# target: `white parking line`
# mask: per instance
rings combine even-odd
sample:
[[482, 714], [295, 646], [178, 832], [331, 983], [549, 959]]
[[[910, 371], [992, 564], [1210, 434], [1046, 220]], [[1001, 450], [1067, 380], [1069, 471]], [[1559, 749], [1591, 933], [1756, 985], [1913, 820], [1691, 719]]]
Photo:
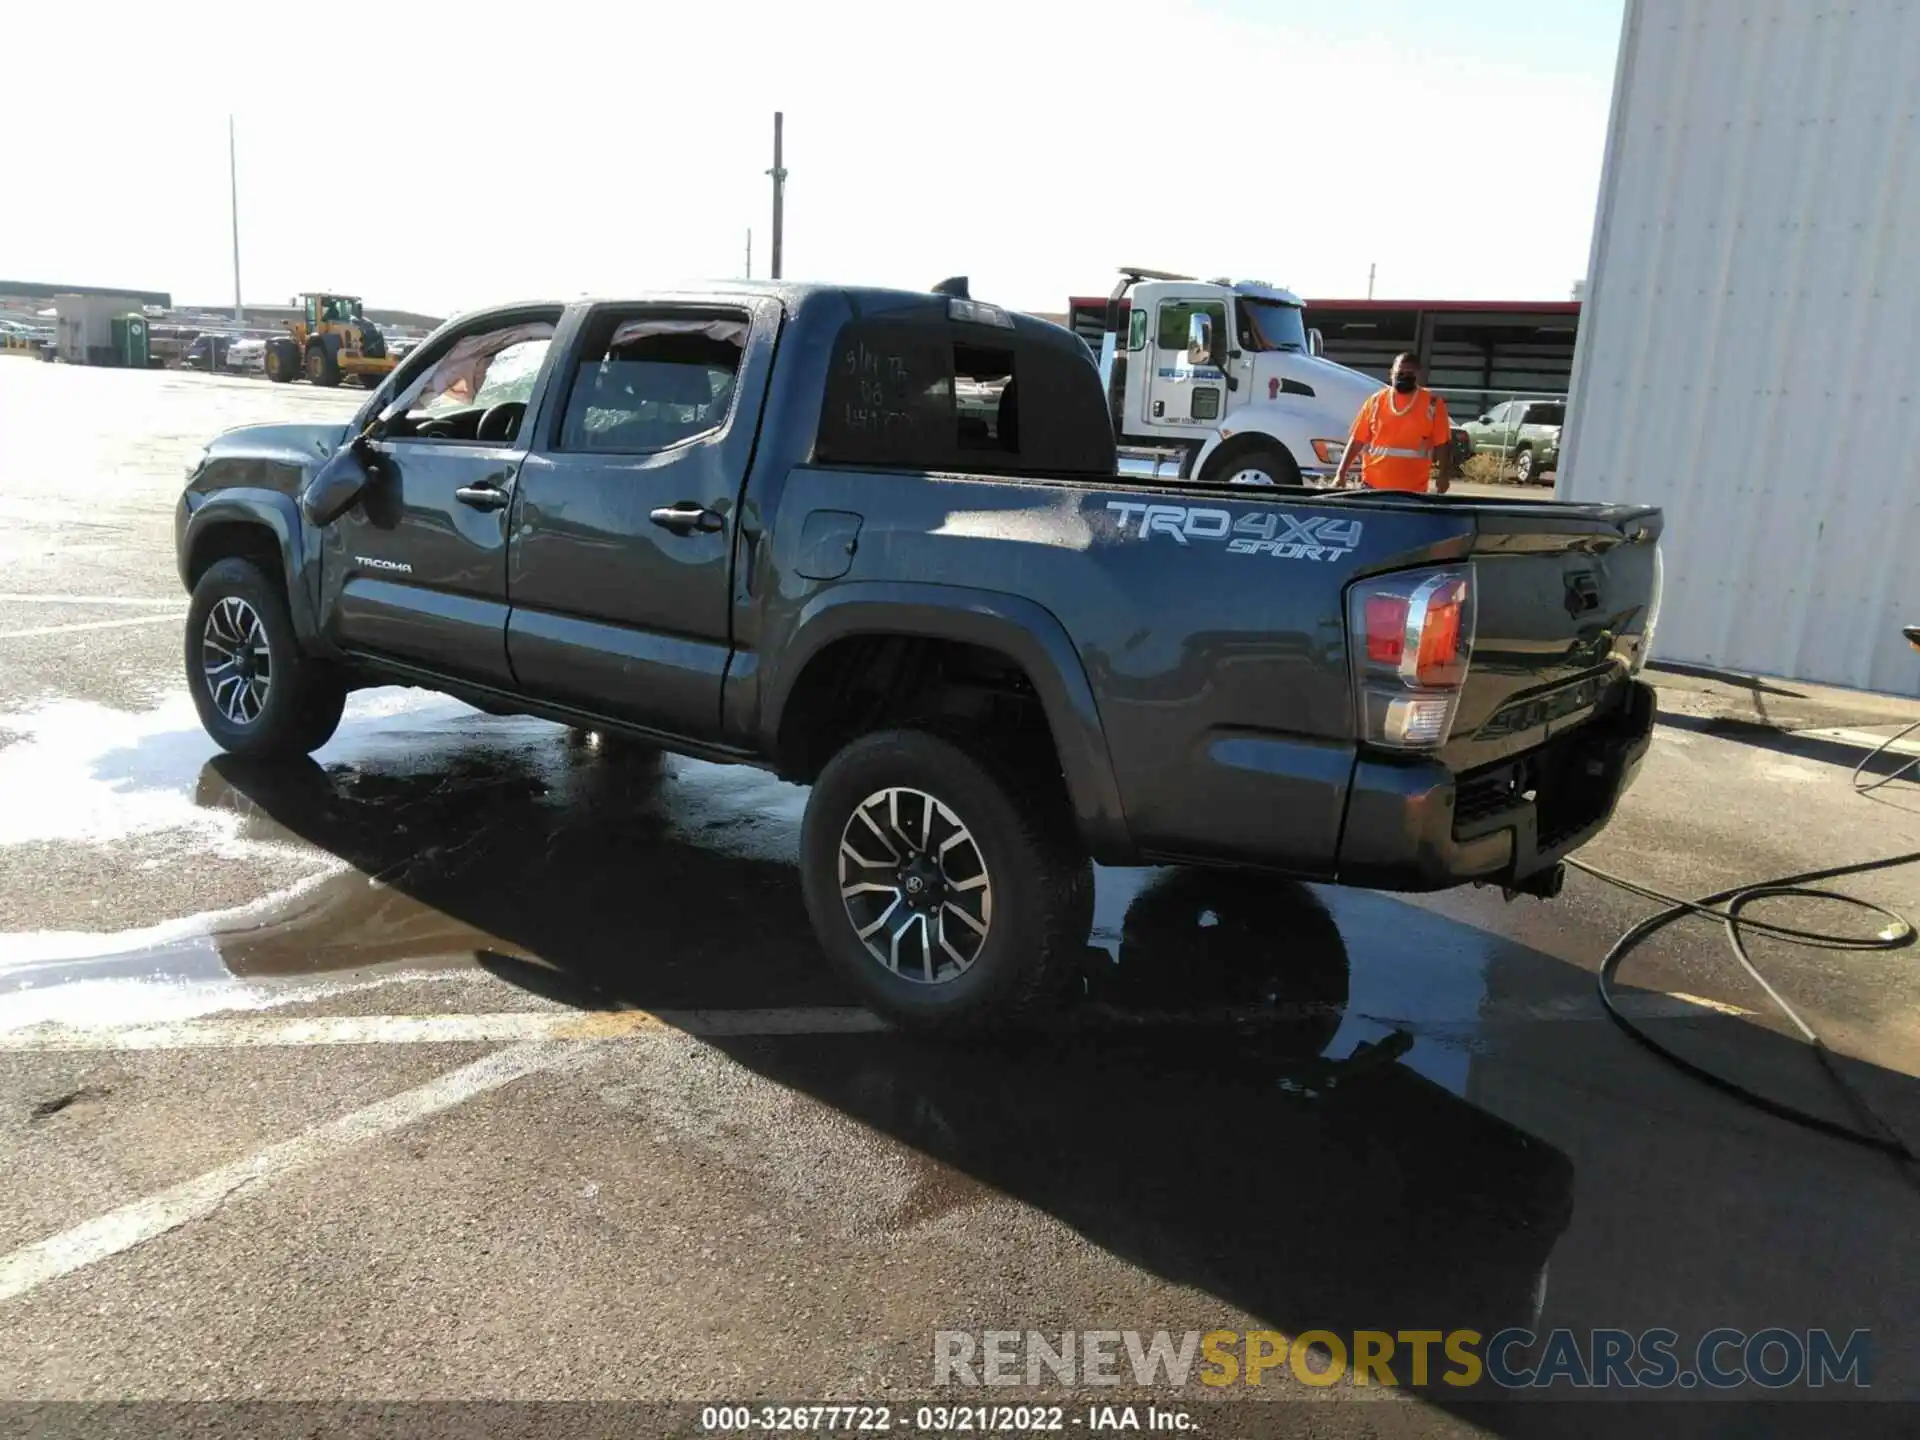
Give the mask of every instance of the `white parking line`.
[[[0, 1302], [19, 1297], [48, 1282], [112, 1257], [213, 1212], [239, 1190], [340, 1155], [354, 1147], [558, 1064], [582, 1043], [675, 1031], [698, 1036], [864, 1033], [886, 1030], [885, 1023], [864, 1009], [819, 1007], [781, 1010], [564, 1012], [286, 1018], [244, 1014], [171, 1023], [109, 1027], [37, 1026], [0, 1036], [0, 1051], [139, 1050], [517, 1041], [461, 1069], [262, 1149], [249, 1156], [0, 1256]], [[1487, 1008], [1458, 1022], [1598, 1019], [1600, 1009], [1584, 996], [1555, 1001]], [[1622, 997], [1622, 1009], [1643, 1018], [1752, 1013], [1735, 1006], [1690, 995], [1643, 994]]]
[[871, 1033], [888, 1027], [865, 1009], [820, 1007], [776, 1010], [559, 1012], [507, 1012], [468, 1014], [283, 1017], [247, 1014], [166, 1023], [92, 1027], [40, 1025], [0, 1034], [0, 1052], [116, 1051], [557, 1041], [597, 1041], [671, 1030], [704, 1037], [804, 1034]]
[[79, 622], [43, 626], [0, 632], [0, 640], [24, 638], [56, 634], [127, 627], [164, 622], [177, 623], [181, 616], [177, 612], [110, 620]]
[[[41, 1024], [0, 1033], [0, 1052], [149, 1051], [291, 1047], [603, 1041], [671, 1030], [703, 1038], [880, 1033], [890, 1028], [870, 1011], [852, 1007], [805, 1007], [792, 1009], [580, 1012], [507, 1012], [410, 1015], [349, 1015], [288, 1018], [254, 1013], [167, 1022], [105, 1026]], [[1323, 1007], [1198, 1008], [1182, 1011], [1129, 1011], [1105, 1005], [1065, 1017], [1068, 1027], [1163, 1027], [1275, 1022], [1305, 1017]], [[1461, 1015], [1406, 1018], [1367, 1014], [1362, 1019], [1417, 1030], [1494, 1024], [1598, 1020], [1605, 1014], [1591, 994], [1543, 1002], [1511, 1004], [1496, 1001]], [[1630, 993], [1619, 998], [1622, 1011], [1634, 1019], [1698, 1018], [1710, 1013], [1741, 1018], [1753, 1012], [1727, 1003], [1684, 994]]]
[[[1846, 727], [1819, 727], [1791, 732], [1797, 736], [1829, 740], [1859, 747], [1870, 751], [1889, 741], [1893, 728], [1889, 725], [1890, 734], [1879, 734], [1869, 730]], [[1909, 756], [1920, 755], [1920, 740], [1907, 739], [1887, 744], [1887, 752]]]
[[294, 1137], [0, 1257], [0, 1302], [19, 1297], [47, 1282], [123, 1252], [218, 1209], [235, 1191], [331, 1158], [371, 1139], [401, 1128], [559, 1062], [567, 1048], [535, 1043], [512, 1046], [402, 1093], [313, 1128]]
[[160, 606], [181, 610], [185, 608], [184, 597], [141, 597], [53, 594], [38, 592], [0, 592], [0, 603], [43, 604], [113, 607]]

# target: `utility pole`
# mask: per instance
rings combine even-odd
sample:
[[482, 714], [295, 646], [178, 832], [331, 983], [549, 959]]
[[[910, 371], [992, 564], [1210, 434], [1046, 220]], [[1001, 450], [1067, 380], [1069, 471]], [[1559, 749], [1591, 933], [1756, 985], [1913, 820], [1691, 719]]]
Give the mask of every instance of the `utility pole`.
[[237, 325], [244, 325], [244, 314], [241, 291], [241, 281], [237, 200], [237, 156], [235, 142], [234, 117], [229, 113], [230, 188], [234, 285], [234, 320]]
[[1377, 268], [1375, 263], [1370, 262], [1369, 271], [1369, 277], [1367, 291], [1367, 299], [1372, 300], [1374, 293], [1375, 273]]
[[788, 172], [783, 165], [782, 137], [783, 133], [783, 112], [774, 112], [774, 165], [767, 173], [772, 177], [772, 214], [771, 279], [782, 279], [783, 237], [783, 203], [784, 187]]
[[752, 279], [752, 230], [750, 226], [746, 232], [745, 265], [745, 278]]

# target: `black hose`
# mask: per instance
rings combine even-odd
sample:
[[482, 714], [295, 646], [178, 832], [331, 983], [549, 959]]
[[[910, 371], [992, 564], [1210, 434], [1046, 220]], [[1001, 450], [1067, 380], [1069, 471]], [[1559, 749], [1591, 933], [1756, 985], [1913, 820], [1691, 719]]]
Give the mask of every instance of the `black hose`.
[[1873, 776], [1871, 783], [1862, 785], [1861, 778], [1871, 763], [1920, 727], [1920, 721], [1915, 721], [1882, 742], [1856, 766], [1849, 780], [1855, 792], [1865, 796], [1920, 766], [1920, 755], [1915, 755], [1894, 770]]
[[[1690, 1076], [1780, 1119], [1908, 1161], [1917, 1159], [1911, 1149], [1840, 1070], [1830, 1051], [1792, 1005], [1765, 979], [1747, 952], [1742, 931], [1749, 930], [1811, 948], [1848, 951], [1885, 951], [1912, 944], [1916, 932], [1910, 921], [1884, 906], [1835, 891], [1811, 887], [1815, 882], [1899, 867], [1920, 861], [1920, 850], [1739, 885], [1693, 900], [1677, 897], [1571, 858], [1568, 864], [1601, 880], [1666, 906], [1623, 933], [1603, 958], [1597, 978], [1598, 997], [1610, 1018], [1634, 1039]], [[1721, 923], [1735, 959], [1804, 1037], [1822, 1066], [1865, 1123], [1859, 1129], [1772, 1098], [1714, 1072], [1672, 1050], [1627, 1017], [1618, 1006], [1612, 988], [1618, 969], [1636, 946], [1666, 926], [1689, 915], [1712, 917]], [[1744, 918], [1741, 911], [1756, 900], [1787, 897], [1833, 901], [1871, 912], [1889, 922], [1876, 936], [1851, 937]], [[1849, 782], [1856, 793], [1866, 794], [1920, 766], [1920, 756], [1862, 786], [1861, 777], [1873, 760], [1920, 726], [1919, 720], [1882, 743], [1855, 767]]]

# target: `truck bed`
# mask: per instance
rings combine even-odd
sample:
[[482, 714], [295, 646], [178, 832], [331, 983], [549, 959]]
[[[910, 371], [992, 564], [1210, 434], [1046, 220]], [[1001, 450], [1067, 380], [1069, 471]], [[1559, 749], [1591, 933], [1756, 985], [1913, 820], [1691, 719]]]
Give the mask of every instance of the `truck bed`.
[[[1327, 879], [1336, 875], [1354, 775], [1363, 760], [1404, 768], [1439, 766], [1448, 777], [1487, 772], [1620, 705], [1656, 590], [1657, 508], [1293, 488], [1208, 487], [1102, 479], [901, 473], [801, 466], [788, 475], [773, 524], [769, 576], [805, 569], [798, 542], [818, 514], [853, 516], [858, 542], [833, 587], [937, 586], [950, 602], [991, 606], [998, 595], [1036, 606], [1059, 630], [1091, 685], [1133, 845], [1141, 858], [1256, 861]], [[1344, 596], [1354, 582], [1373, 575], [1452, 562], [1472, 565], [1478, 601], [1472, 660], [1449, 741], [1432, 756], [1373, 755], [1358, 738]], [[805, 603], [771, 607], [758, 647], [774, 654], [803, 620]]]

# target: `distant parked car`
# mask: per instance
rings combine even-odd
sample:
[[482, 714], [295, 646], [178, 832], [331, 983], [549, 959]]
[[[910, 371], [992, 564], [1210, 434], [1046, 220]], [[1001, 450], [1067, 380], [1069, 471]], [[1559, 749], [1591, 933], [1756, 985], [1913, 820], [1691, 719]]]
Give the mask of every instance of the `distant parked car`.
[[1517, 479], [1523, 484], [1536, 482], [1545, 472], [1556, 468], [1565, 412], [1565, 402], [1512, 400], [1501, 404], [1462, 426], [1472, 444], [1474, 454], [1489, 454], [1512, 464]]
[[249, 336], [234, 339], [228, 347], [225, 368], [237, 371], [264, 371], [266, 342], [263, 338]]
[[181, 356], [181, 367], [206, 371], [214, 371], [226, 368], [233, 337], [221, 334], [200, 334], [193, 339]]

